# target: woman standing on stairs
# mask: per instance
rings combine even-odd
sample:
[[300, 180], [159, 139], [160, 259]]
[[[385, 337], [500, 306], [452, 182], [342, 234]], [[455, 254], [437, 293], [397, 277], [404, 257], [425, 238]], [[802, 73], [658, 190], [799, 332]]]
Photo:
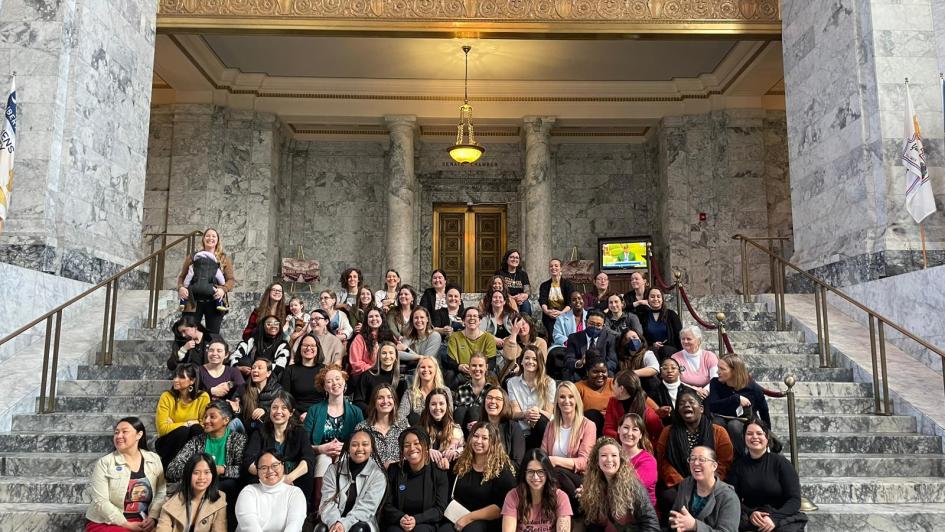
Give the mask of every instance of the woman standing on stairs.
[[191, 438], [202, 432], [202, 421], [206, 408], [210, 401], [209, 395], [197, 388], [198, 370], [194, 364], [182, 364], [176, 367], [171, 389], [161, 394], [158, 403], [155, 418], [159, 438], [155, 441], [155, 449], [166, 469], [168, 465]]
[[86, 532], [152, 531], [166, 498], [166, 484], [160, 458], [157, 454], [148, 451], [146, 430], [142, 422], [136, 417], [125, 417], [115, 425], [113, 440], [115, 451], [99, 459], [93, 468], [89, 489], [91, 500], [86, 515], [87, 520]]
[[182, 269], [177, 281], [178, 293], [181, 299], [189, 300], [184, 309], [184, 314], [190, 314], [194, 315], [198, 323], [205, 318], [207, 332], [214, 334], [219, 334], [225, 311], [218, 310], [217, 301], [223, 300], [227, 293], [233, 290], [235, 283], [234, 271], [232, 261], [224, 251], [222, 241], [217, 230], [208, 227], [203, 234], [202, 243], [202, 250], [213, 253], [226, 282], [221, 285], [214, 285], [211, 297], [195, 294], [192, 298], [188, 288], [184, 286], [184, 281], [194, 261], [192, 256], [185, 257]]

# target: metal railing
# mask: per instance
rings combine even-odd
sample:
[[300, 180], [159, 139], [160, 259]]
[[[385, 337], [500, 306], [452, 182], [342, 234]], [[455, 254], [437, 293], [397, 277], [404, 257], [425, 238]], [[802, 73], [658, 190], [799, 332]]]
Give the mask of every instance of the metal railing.
[[148, 327], [152, 329], [156, 325], [157, 310], [163, 274], [159, 277], [156, 266], [163, 268], [163, 262], [167, 251], [185, 241], [189, 242], [189, 249], [193, 249], [194, 239], [202, 234], [199, 230], [185, 235], [176, 235], [183, 237], [166, 244], [166, 235], [162, 246], [145, 257], [14, 331], [0, 340], [0, 347], [45, 321], [46, 325], [38, 413], [51, 413], [55, 411], [57, 376], [61, 339], [62, 314], [65, 309], [89, 296], [101, 288], [106, 288], [102, 330], [102, 338], [101, 349], [95, 360], [96, 365], [111, 365], [113, 352], [118, 300], [118, 285], [121, 278], [146, 263], [150, 265], [148, 286], [149, 290], [149, 304]]
[[[744, 300], [749, 303], [751, 299], [748, 264], [750, 247], [754, 247], [766, 254], [777, 270], [778, 281], [773, 283], [776, 306], [781, 309], [779, 315], [784, 318], [785, 276], [786, 268], [791, 268], [799, 277], [813, 284], [817, 325], [818, 345], [821, 367], [834, 367], [831, 353], [827, 298], [827, 293], [831, 292], [854, 307], [866, 313], [869, 325], [874, 403], [874, 410], [877, 415], [893, 415], [889, 388], [885, 341], [885, 327], [889, 326], [907, 338], [942, 358], [943, 364], [943, 387], [945, 387], [945, 352], [922, 339], [873, 309], [864, 305], [847, 294], [805, 271], [799, 266], [776, 254], [759, 243], [769, 238], [753, 238], [735, 234], [733, 238], [742, 242], [742, 279]], [[784, 324], [779, 321], [779, 328], [783, 330]]]

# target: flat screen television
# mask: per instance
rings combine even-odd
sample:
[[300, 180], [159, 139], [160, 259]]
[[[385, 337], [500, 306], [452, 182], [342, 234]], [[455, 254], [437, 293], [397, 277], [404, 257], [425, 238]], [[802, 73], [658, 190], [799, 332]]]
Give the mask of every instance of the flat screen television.
[[649, 236], [633, 236], [627, 237], [598, 238], [598, 261], [601, 271], [608, 273], [630, 273], [641, 270], [647, 270], [649, 266], [649, 251], [652, 241]]

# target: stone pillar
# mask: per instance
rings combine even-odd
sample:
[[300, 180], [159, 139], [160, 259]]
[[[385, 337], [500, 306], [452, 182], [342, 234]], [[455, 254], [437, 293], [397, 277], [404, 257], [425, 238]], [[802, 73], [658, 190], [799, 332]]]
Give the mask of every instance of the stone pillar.
[[0, 5], [0, 26], [5, 28], [0, 54], [4, 58], [0, 81], [0, 93], [7, 94], [10, 72], [18, 71], [18, 133], [15, 186], [4, 234], [0, 240], [0, 261], [87, 282], [97, 282], [140, 257], [144, 191], [157, 3], [150, 0], [60, 2], [25, 0], [4, 0]]
[[554, 168], [550, 148], [550, 131], [555, 121], [555, 117], [543, 116], [528, 116], [523, 119], [524, 160], [525, 170], [521, 193], [522, 205], [522, 244], [525, 263], [534, 290], [547, 276], [547, 263], [552, 257], [552, 186]]
[[[904, 76], [910, 77], [911, 93], [923, 132], [928, 164], [940, 210], [925, 220], [930, 265], [945, 263], [945, 217], [942, 213], [942, 178], [945, 173], [942, 149], [942, 104], [935, 44], [944, 42], [933, 29], [932, 0], [895, 3], [882, 0], [839, 0], [828, 6], [803, 0], [782, 1], [784, 65], [792, 205], [796, 263], [834, 284], [848, 285], [898, 274], [923, 267], [918, 227], [904, 208], [904, 172], [900, 158], [905, 112]], [[942, 11], [936, 8], [937, 24], [944, 22]]]
[[390, 132], [390, 145], [388, 157], [387, 232], [387, 268], [397, 269], [403, 281], [418, 286], [422, 283], [417, 277], [417, 226], [416, 222], [417, 210], [417, 181], [414, 169], [414, 146], [416, 126], [416, 117], [411, 115], [395, 115], [384, 117]]

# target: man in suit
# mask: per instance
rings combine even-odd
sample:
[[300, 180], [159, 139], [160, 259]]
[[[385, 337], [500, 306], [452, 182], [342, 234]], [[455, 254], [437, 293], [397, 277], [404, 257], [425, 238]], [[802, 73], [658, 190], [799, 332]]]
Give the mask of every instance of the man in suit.
[[570, 334], [567, 339], [564, 371], [568, 379], [576, 382], [584, 377], [587, 350], [594, 349], [603, 358], [607, 366], [609, 375], [612, 376], [617, 372], [618, 360], [616, 351], [617, 337], [612, 331], [604, 328], [605, 319], [603, 313], [596, 309], [587, 311], [584, 329]]

